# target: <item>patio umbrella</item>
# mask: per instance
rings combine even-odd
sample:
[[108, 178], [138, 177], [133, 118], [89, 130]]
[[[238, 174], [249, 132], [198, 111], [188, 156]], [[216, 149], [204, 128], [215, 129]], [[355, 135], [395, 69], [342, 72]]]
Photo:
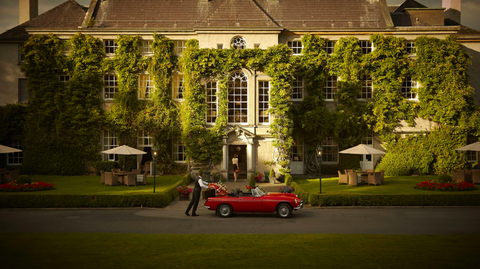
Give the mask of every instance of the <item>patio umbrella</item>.
[[480, 151], [480, 142], [477, 142], [470, 144], [460, 148], [458, 148], [455, 150], [462, 151]]
[[[133, 155], [146, 154], [146, 152], [130, 147], [126, 145], [123, 145], [118, 147], [103, 151], [101, 153], [111, 154], [128, 155]], [[123, 165], [123, 169], [124, 171], [124, 167]]]
[[22, 150], [6, 146], [0, 145], [0, 153], [7, 153], [22, 152]]
[[366, 145], [364, 144], [360, 144], [358, 145], [344, 150], [339, 152], [339, 153], [348, 154], [358, 154], [362, 155], [367, 154], [385, 154], [385, 152]]
[[126, 145], [123, 145], [118, 147], [103, 151], [100, 153], [112, 154], [127, 155], [131, 155], [146, 154], [146, 152], [130, 147]]

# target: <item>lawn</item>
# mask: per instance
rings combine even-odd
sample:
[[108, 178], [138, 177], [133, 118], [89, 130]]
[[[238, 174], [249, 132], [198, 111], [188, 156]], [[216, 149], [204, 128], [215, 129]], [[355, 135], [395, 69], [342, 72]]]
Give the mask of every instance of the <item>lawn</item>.
[[[417, 183], [428, 180], [433, 180], [438, 179], [438, 176], [401, 176], [397, 177], [385, 177], [385, 184], [375, 186], [373, 185], [361, 185], [357, 186], [341, 184], [338, 184], [338, 177], [328, 178], [322, 178], [322, 193], [333, 194], [341, 193], [362, 194], [424, 194], [433, 195], [446, 194], [459, 195], [468, 193], [469, 194], [480, 194], [480, 190], [477, 184], [477, 189], [472, 191], [464, 191], [460, 192], [450, 191], [430, 191], [413, 189]], [[311, 193], [319, 193], [319, 178], [294, 178], [294, 181], [305, 191]]]
[[[153, 193], [153, 177], [148, 177], [148, 185], [129, 186], [129, 187], [123, 185], [111, 186], [100, 184], [100, 176], [64, 176], [42, 175], [34, 175], [29, 177], [31, 177], [32, 181], [39, 181], [54, 184], [55, 190], [34, 192], [0, 192], [0, 195], [4, 194], [39, 195], [119, 195], [142, 194], [149, 194]], [[182, 175], [176, 175], [172, 176], [157, 176], [155, 182], [155, 191], [160, 192], [170, 187], [182, 179]]]
[[67, 233], [9, 233], [1, 235], [0, 251], [2, 259], [2, 268], [161, 268], [333, 268], [476, 268], [478, 264], [478, 256], [480, 235], [409, 235], [335, 234], [283, 234], [279, 235], [265, 234], [210, 234], [206, 235], [144, 234], [94, 233], [93, 234]]

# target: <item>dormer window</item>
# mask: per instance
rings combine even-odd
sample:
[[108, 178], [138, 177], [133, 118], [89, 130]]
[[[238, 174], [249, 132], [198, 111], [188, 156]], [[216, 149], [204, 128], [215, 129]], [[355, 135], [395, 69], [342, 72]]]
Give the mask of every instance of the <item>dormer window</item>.
[[231, 44], [232, 48], [237, 49], [246, 49], [246, 45], [247, 45], [246, 41], [243, 37], [237, 36], [232, 39]]

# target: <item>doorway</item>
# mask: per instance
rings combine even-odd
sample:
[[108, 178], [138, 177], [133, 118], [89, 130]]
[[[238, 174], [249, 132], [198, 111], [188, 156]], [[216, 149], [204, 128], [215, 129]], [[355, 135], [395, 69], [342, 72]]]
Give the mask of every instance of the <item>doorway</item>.
[[229, 145], [229, 159], [228, 164], [229, 162], [228, 171], [229, 179], [234, 179], [233, 170], [233, 166], [232, 161], [231, 161], [235, 154], [239, 155], [238, 156], [239, 163], [239, 167], [241, 171], [238, 176], [238, 179], [244, 179], [246, 178], [247, 170], [247, 146], [245, 145]]

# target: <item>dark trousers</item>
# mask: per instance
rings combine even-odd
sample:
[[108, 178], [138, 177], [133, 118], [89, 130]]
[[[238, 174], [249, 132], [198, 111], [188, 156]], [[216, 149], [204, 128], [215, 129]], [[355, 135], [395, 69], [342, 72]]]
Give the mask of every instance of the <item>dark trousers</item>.
[[200, 197], [201, 191], [201, 190], [199, 191], [195, 191], [194, 190], [192, 199], [187, 208], [186, 213], [190, 213], [189, 212], [193, 205], [192, 214], [196, 214], [196, 212], [198, 205]]

